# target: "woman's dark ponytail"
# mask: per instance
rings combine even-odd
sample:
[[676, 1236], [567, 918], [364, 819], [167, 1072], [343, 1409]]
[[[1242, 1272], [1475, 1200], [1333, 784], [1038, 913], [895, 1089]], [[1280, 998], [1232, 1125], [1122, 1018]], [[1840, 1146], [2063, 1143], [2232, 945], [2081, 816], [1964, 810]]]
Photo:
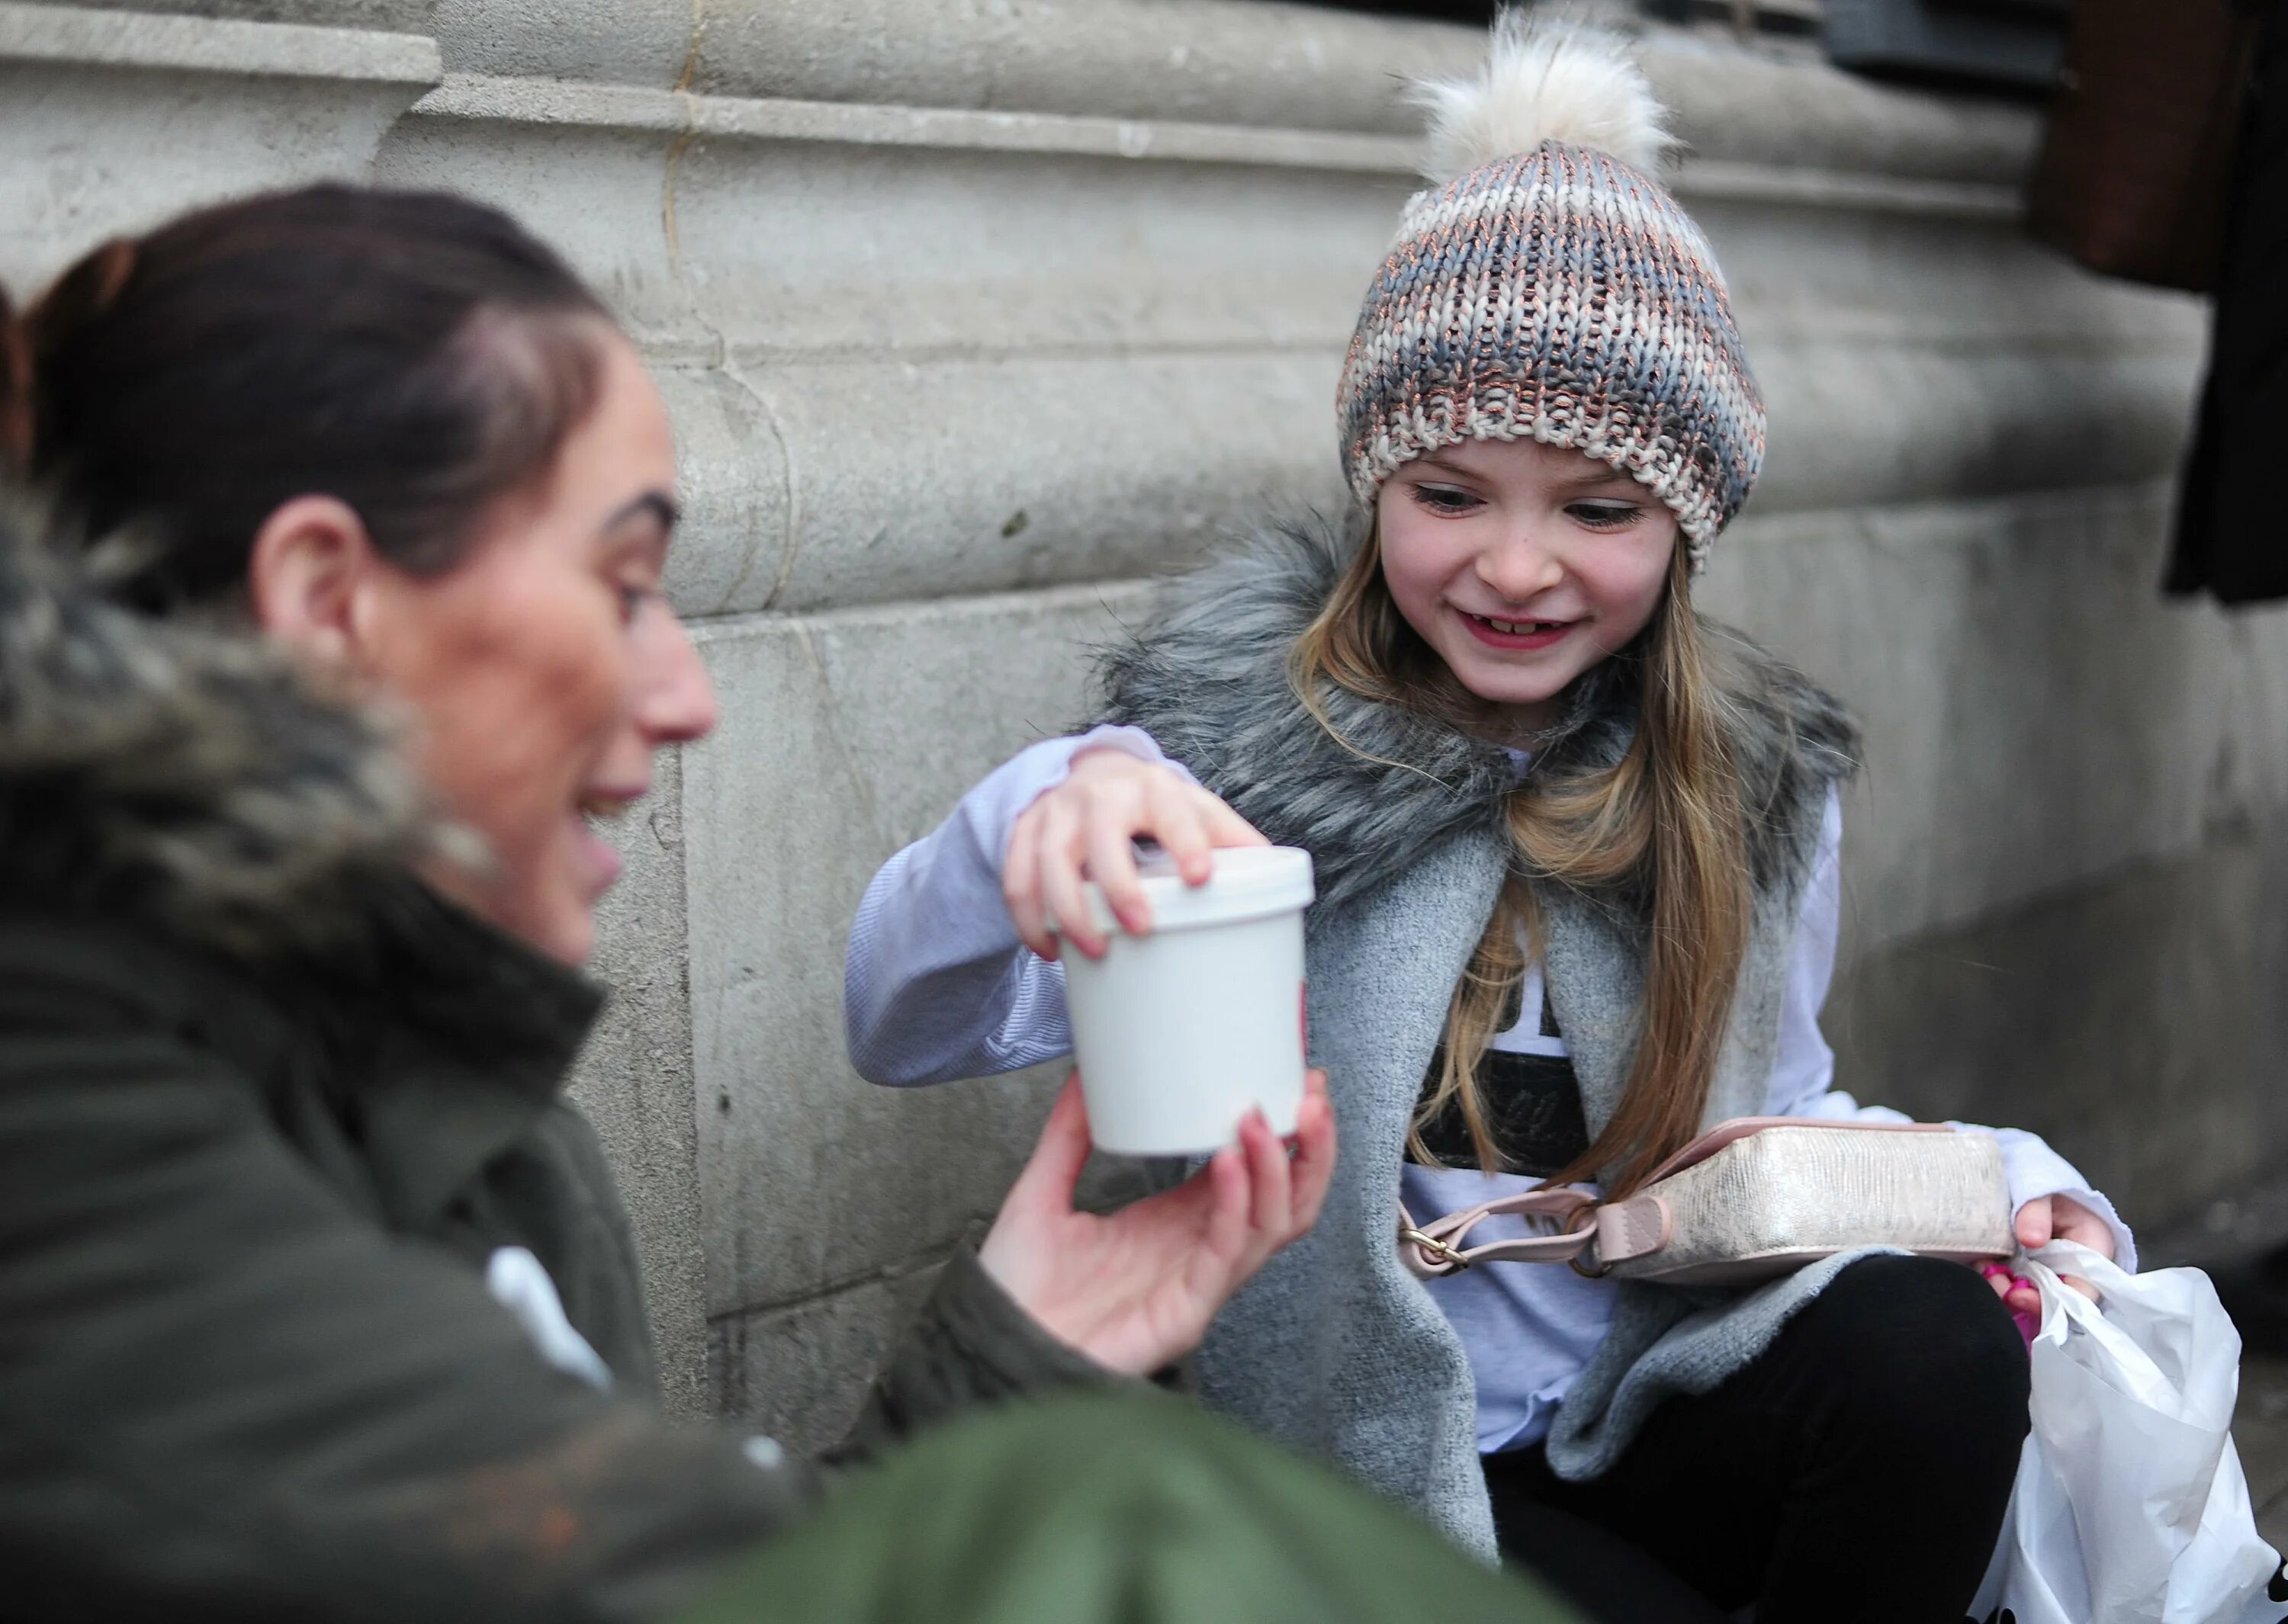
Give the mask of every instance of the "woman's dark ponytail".
[[41, 409], [39, 384], [46, 355], [69, 343], [75, 332], [100, 319], [115, 303], [135, 267], [137, 247], [131, 239], [115, 237], [77, 260], [28, 310], [16, 313], [0, 290], [0, 453], [11, 471], [30, 472], [39, 448]]

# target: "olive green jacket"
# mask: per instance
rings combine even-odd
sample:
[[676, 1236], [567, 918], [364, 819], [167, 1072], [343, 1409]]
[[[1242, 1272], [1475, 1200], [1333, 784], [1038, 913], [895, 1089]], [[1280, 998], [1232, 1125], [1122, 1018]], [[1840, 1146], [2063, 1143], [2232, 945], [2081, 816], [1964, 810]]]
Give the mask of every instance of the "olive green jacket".
[[[406, 867], [438, 838], [369, 718], [321, 699], [248, 638], [151, 622], [109, 607], [40, 551], [21, 515], [0, 517], [0, 1618], [356, 1620], [633, 1620], [660, 1616], [824, 1493], [830, 1468], [781, 1460], [728, 1430], [671, 1428], [659, 1415], [637, 1268], [626, 1222], [592, 1131], [559, 1096], [560, 1081], [600, 1000], [592, 985], [435, 899]], [[844, 1455], [860, 1454], [962, 1405], [1105, 1374], [1037, 1328], [963, 1254], [881, 1379]], [[569, 1321], [611, 1369], [609, 1393], [554, 1367], [484, 1286], [487, 1260], [503, 1246], [528, 1248], [552, 1277]]]

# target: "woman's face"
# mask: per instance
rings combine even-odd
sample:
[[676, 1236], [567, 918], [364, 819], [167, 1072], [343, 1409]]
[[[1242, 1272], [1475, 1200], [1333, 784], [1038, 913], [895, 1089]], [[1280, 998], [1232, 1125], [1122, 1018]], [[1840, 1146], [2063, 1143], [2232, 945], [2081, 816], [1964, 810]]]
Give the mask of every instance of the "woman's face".
[[1633, 479], [1573, 451], [1529, 440], [1478, 440], [1446, 448], [1408, 463], [1387, 479], [1378, 496], [1377, 519], [1383, 574], [1398, 610], [1474, 697], [1524, 713], [1519, 719], [1536, 728], [1555, 720], [1555, 700], [1575, 678], [1638, 636], [1659, 606], [1680, 532], [1672, 513]]
[[580, 963], [593, 947], [595, 903], [619, 875], [620, 858], [591, 828], [593, 819], [616, 819], [648, 791], [657, 749], [704, 735], [715, 724], [715, 698], [695, 649], [660, 591], [673, 519], [674, 452], [665, 409], [634, 348], [616, 332], [608, 336], [597, 405], [565, 440], [551, 472], [535, 489], [504, 499], [462, 561], [439, 575], [421, 577], [384, 565], [373, 574], [355, 643], [362, 671], [409, 705], [417, 722], [416, 760], [447, 811], [485, 839], [495, 862], [486, 873], [438, 872], [432, 880], [457, 899], [561, 961]]

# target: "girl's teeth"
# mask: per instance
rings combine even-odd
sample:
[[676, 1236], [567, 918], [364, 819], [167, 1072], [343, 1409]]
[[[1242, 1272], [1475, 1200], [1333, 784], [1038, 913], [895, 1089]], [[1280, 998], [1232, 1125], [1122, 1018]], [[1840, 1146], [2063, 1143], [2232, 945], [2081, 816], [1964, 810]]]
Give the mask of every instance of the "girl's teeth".
[[1509, 622], [1486, 617], [1488, 624], [1498, 632], [1506, 635], [1529, 635], [1545, 629], [1552, 623], [1533, 622]]

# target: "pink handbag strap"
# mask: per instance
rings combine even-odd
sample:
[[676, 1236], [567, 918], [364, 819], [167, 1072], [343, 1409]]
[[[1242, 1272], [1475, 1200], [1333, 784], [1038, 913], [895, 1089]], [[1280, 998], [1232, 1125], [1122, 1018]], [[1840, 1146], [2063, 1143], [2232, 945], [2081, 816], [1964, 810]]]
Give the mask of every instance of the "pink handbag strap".
[[[1611, 1265], [1656, 1253], [1669, 1243], [1672, 1224], [1671, 1210], [1653, 1187], [1664, 1179], [1713, 1156], [1740, 1140], [1775, 1128], [1861, 1132], [1946, 1133], [1955, 1131], [1944, 1125], [1755, 1117], [1728, 1119], [1656, 1167], [1640, 1192], [1620, 1202], [1601, 1202], [1575, 1187], [1541, 1188], [1474, 1207], [1418, 1226], [1400, 1207], [1399, 1250], [1405, 1267], [1420, 1278], [1437, 1278], [1485, 1261], [1565, 1262], [1585, 1275], [1602, 1275]], [[1461, 1243], [1469, 1231], [1484, 1219], [1498, 1215], [1518, 1215], [1545, 1220], [1555, 1227], [1545, 1233], [1466, 1248]]]
[[[1616, 1264], [1656, 1253], [1670, 1240], [1669, 1209], [1657, 1195], [1642, 1192], [1622, 1202], [1601, 1203], [1576, 1188], [1539, 1189], [1482, 1204], [1417, 1225], [1401, 1206], [1399, 1240], [1402, 1262], [1418, 1278], [1437, 1278], [1485, 1262], [1568, 1263], [1585, 1274], [1600, 1275]], [[1556, 1227], [1548, 1232], [1466, 1248], [1462, 1244], [1470, 1231], [1488, 1216], [1514, 1215], [1548, 1221]], [[1594, 1266], [1585, 1266], [1584, 1258], [1594, 1256]]]

